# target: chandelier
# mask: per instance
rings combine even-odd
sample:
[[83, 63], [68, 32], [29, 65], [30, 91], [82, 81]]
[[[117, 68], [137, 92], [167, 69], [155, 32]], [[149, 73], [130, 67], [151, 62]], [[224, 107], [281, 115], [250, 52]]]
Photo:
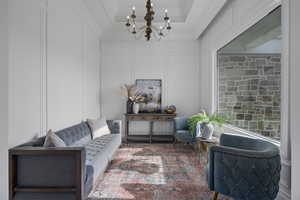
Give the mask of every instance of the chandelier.
[[145, 22], [146, 22], [144, 26], [138, 27], [137, 28], [136, 22], [136, 18], [137, 18], [136, 14], [136, 10], [135, 6], [132, 7], [132, 11], [131, 15], [127, 16], [127, 19], [126, 26], [128, 29], [128, 31], [134, 35], [137, 40], [138, 36], [143, 34], [144, 33], [146, 35], [144, 35], [147, 41], [150, 41], [152, 35], [159, 40], [167, 35], [170, 31], [171, 30], [170, 19], [168, 15], [168, 11], [169, 10], [165, 9], [165, 13], [163, 19], [163, 25], [162, 25], [158, 27], [153, 24], [154, 16], [155, 14], [153, 4], [151, 0], [147, 0], [146, 5], [146, 14], [144, 18]]

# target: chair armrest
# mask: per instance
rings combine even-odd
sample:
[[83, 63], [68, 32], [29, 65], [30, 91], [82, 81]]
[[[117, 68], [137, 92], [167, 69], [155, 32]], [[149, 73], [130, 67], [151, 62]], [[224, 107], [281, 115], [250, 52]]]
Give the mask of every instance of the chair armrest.
[[47, 193], [54, 193], [59, 195], [60, 193], [65, 192], [73, 193], [76, 200], [84, 199], [85, 163], [85, 151], [84, 147], [49, 148], [37, 147], [17, 147], [9, 150], [9, 185], [10, 199], [12, 200], [16, 194], [19, 196], [25, 193], [36, 191]]
[[188, 117], [176, 117], [175, 119], [174, 117], [175, 130], [188, 130]]
[[225, 146], [213, 146], [210, 148], [210, 152], [213, 154], [214, 153], [220, 153], [235, 156], [245, 157], [250, 158], [270, 158], [279, 155], [279, 152], [277, 151], [269, 151], [269, 149], [263, 150], [265, 151], [250, 150], [238, 148]]
[[252, 138], [248, 138], [250, 137], [236, 135], [228, 134], [222, 134], [220, 137], [220, 145], [224, 146], [233, 147], [238, 147], [242, 148], [243, 147], [248, 148], [254, 146], [259, 140]]

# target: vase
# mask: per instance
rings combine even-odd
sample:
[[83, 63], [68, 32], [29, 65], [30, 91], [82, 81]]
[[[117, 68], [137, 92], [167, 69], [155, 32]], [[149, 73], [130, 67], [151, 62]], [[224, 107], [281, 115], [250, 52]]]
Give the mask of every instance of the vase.
[[133, 102], [129, 100], [127, 100], [127, 103], [126, 108], [127, 114], [131, 114], [133, 111]]
[[138, 103], [134, 103], [133, 106], [133, 112], [134, 114], [138, 114], [139, 112], [139, 104]]
[[[214, 129], [214, 127], [212, 123], [208, 123], [204, 122], [205, 123], [201, 123], [199, 128], [200, 130], [199, 129], [200, 133], [200, 137], [204, 138], [205, 139], [211, 139], [213, 135]], [[197, 130], [198, 132], [198, 128], [197, 126]], [[198, 136], [198, 133], [197, 134]]]
[[196, 137], [202, 137], [201, 132], [201, 124], [198, 124], [196, 127], [196, 134], [195, 132]]

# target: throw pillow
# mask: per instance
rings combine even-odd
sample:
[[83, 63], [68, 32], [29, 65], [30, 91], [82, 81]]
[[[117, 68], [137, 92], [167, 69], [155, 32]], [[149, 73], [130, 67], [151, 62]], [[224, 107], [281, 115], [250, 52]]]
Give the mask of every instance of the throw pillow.
[[95, 120], [91, 119], [87, 119], [87, 121], [92, 131], [93, 140], [94, 139], [98, 137], [100, 137], [104, 135], [107, 135], [111, 133], [109, 128], [108, 126], [105, 118], [103, 118], [101, 119]]
[[46, 147], [66, 147], [66, 145], [64, 141], [60, 138], [51, 130], [50, 129], [47, 133], [44, 144], [43, 146]]

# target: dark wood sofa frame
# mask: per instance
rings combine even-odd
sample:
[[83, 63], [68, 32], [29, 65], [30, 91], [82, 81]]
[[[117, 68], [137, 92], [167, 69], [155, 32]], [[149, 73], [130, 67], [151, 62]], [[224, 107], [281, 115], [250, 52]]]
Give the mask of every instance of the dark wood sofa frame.
[[[84, 184], [83, 186], [85, 175], [85, 151], [83, 147], [78, 147], [56, 148], [31, 147], [30, 147], [18, 147], [9, 150], [9, 200], [14, 200], [15, 192], [46, 193], [61, 193], [66, 192], [75, 194], [76, 200], [81, 200], [85, 198], [84, 189]], [[74, 177], [75, 175], [75, 181], [74, 185], [63, 187], [23, 187], [18, 185], [18, 179], [17, 181], [18, 173], [18, 159], [22, 156], [48, 156], [48, 155], [57, 157], [62, 156], [67, 156], [71, 158], [74, 162], [75, 172]], [[59, 165], [59, 163], [55, 163], [55, 165]], [[47, 174], [47, 171], [43, 172]]]

